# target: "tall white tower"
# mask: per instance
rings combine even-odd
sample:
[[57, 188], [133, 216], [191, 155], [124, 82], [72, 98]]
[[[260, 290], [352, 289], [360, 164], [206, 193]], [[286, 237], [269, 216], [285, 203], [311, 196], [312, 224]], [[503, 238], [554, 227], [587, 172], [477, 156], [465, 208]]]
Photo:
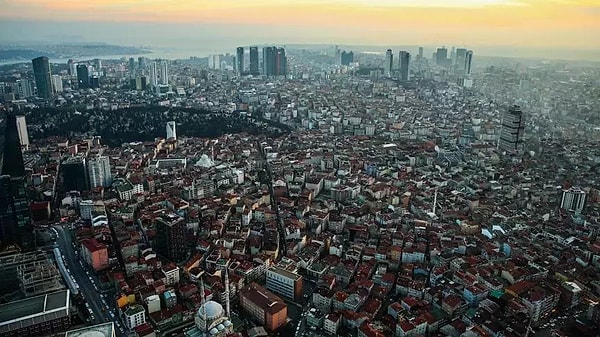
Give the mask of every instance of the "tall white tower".
[[25, 117], [26, 116], [17, 116], [16, 119], [17, 129], [20, 142], [21, 146], [27, 150], [29, 149], [29, 142], [27, 128]]
[[228, 273], [228, 266], [225, 266], [225, 287], [226, 307], [226, 313], [228, 318], [230, 318], [231, 317], [230, 312], [230, 287]]
[[171, 139], [171, 138], [175, 139], [177, 138], [176, 133], [176, 122], [174, 121], [168, 121], [166, 125], [166, 129], [167, 139]]
[[160, 65], [160, 84], [167, 85], [169, 84], [168, 75], [168, 62], [166, 61], [162, 61]]
[[386, 52], [384, 64], [384, 76], [389, 77], [393, 76], [392, 75], [393, 65], [393, 53], [391, 49], [388, 49]]
[[153, 88], [158, 86], [158, 69], [157, 64], [158, 63], [154, 62], [150, 65], [150, 70], [149, 74], [150, 80], [150, 84]]

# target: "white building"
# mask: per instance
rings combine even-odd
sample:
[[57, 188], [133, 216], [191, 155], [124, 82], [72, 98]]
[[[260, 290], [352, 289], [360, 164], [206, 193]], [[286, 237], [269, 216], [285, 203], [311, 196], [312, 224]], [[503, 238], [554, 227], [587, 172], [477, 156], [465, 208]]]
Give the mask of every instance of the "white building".
[[560, 208], [573, 212], [580, 212], [584, 209], [587, 193], [578, 187], [572, 187], [567, 190], [563, 190]]
[[142, 305], [132, 305], [126, 309], [124, 313], [126, 326], [131, 330], [140, 325], [146, 323], [145, 311]]
[[393, 76], [392, 75], [393, 65], [393, 53], [391, 49], [388, 49], [386, 52], [384, 64], [384, 76], [389, 77]]
[[163, 266], [162, 271], [165, 276], [166, 281], [166, 285], [171, 285], [179, 283], [180, 277], [180, 271], [179, 267], [174, 264], [169, 264], [165, 266]]
[[63, 87], [62, 78], [60, 75], [54, 74], [56, 75], [52, 75], [51, 80], [53, 89], [55, 93], [58, 93], [63, 92]]
[[161, 310], [161, 301], [159, 296], [157, 295], [150, 295], [152, 296], [148, 296], [145, 300], [148, 310], [150, 314]]
[[174, 121], [168, 121], [166, 125], [166, 129], [167, 139], [171, 139], [171, 138], [175, 139], [177, 138], [176, 133], [176, 122]]
[[88, 161], [88, 172], [90, 187], [93, 188], [100, 186], [106, 187], [110, 187], [112, 184], [112, 176], [110, 166], [110, 159], [106, 156], [99, 156]]
[[94, 208], [94, 202], [91, 200], [83, 200], [79, 202], [79, 207], [80, 215], [81, 219], [87, 220], [91, 220], [92, 216], [92, 212]]
[[168, 62], [166, 61], [162, 61], [160, 65], [160, 84], [164, 85], [168, 85], [169, 84], [168, 73]]
[[17, 116], [16, 119], [17, 129], [20, 142], [21, 146], [26, 149], [29, 149], [29, 141], [25, 116]]
[[14, 90], [12, 91], [17, 93], [19, 97], [19, 99], [23, 99], [34, 96], [35, 94], [35, 84], [32, 80], [26, 79], [21, 79], [16, 81]]
[[266, 270], [266, 288], [271, 291], [286, 298], [293, 300], [297, 300], [301, 296], [303, 281], [302, 276], [278, 267], [274, 266]]
[[159, 83], [158, 78], [158, 69], [157, 64], [158, 63], [154, 62], [150, 65], [149, 78], [149, 83], [152, 88], [157, 87]]

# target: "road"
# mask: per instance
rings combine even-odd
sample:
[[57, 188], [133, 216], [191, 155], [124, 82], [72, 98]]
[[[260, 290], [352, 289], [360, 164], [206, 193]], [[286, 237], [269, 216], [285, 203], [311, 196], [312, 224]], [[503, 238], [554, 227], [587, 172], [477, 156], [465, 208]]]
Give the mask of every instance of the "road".
[[[108, 311], [102, 311], [103, 300], [98, 290], [94, 286], [83, 268], [79, 262], [79, 258], [74, 253], [72, 243], [71, 235], [64, 230], [63, 226], [54, 226], [58, 234], [57, 243], [62, 253], [64, 256], [66, 265], [80, 288], [80, 292], [90, 306], [95, 318], [91, 323], [96, 324], [114, 320], [109, 315]], [[116, 329], [116, 335], [121, 336], [120, 330]]]

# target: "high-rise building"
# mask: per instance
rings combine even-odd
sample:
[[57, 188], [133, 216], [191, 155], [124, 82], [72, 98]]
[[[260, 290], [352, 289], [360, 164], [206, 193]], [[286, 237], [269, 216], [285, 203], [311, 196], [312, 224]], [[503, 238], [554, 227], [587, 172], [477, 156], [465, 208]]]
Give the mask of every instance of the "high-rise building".
[[59, 75], [52, 75], [52, 84], [53, 90], [56, 94], [57, 93], [63, 92], [63, 88], [62, 77]]
[[583, 211], [587, 197], [587, 193], [578, 187], [571, 187], [571, 188], [563, 190], [562, 198], [561, 201], [560, 208], [572, 212], [579, 212]]
[[164, 85], [168, 85], [169, 84], [168, 71], [168, 61], [165, 60], [160, 63], [160, 84]]
[[138, 58], [138, 66], [140, 70], [144, 71], [146, 68], [146, 58], [141, 56], [139, 57]]
[[450, 54], [450, 64], [454, 64], [456, 55], [456, 48], [453, 46], [452, 46]]
[[259, 60], [258, 47], [251, 47], [249, 48], [249, 52], [250, 74], [253, 75], [258, 75], [259, 73]]
[[154, 238], [154, 245], [156, 252], [172, 261], [177, 262], [185, 258], [188, 250], [185, 240], [185, 236], [187, 231], [187, 227], [184, 218], [174, 213], [164, 214], [166, 213], [162, 213], [156, 218], [155, 222], [156, 234]]
[[236, 69], [239, 75], [240, 73], [240, 75], [244, 74], [245, 69], [244, 66], [244, 47], [237, 47], [236, 52]]
[[101, 186], [106, 187], [110, 187], [112, 184], [112, 176], [109, 157], [105, 156], [99, 156], [88, 160], [87, 165], [88, 169], [88, 173], [90, 188], [93, 188]]
[[263, 74], [268, 76], [273, 75], [274, 75], [275, 69], [275, 54], [274, 47], [264, 47], [263, 50]]
[[166, 139], [171, 139], [171, 138], [175, 139], [177, 138], [176, 133], [176, 122], [174, 121], [168, 121], [166, 125]]
[[84, 191], [88, 189], [88, 179], [86, 161], [84, 157], [77, 156], [75, 157], [70, 157], [62, 162], [60, 171], [62, 172], [63, 182], [63, 188], [67, 191]]
[[341, 65], [343, 65], [347, 66], [354, 62], [354, 55], [352, 51], [349, 52], [343, 51], [341, 53], [340, 59], [341, 57]]
[[89, 70], [87, 65], [83, 64], [78, 64], [76, 68], [78, 85], [79, 89], [83, 89], [91, 87], [90, 86], [90, 75]]
[[34, 74], [37, 90], [37, 96], [45, 99], [51, 98], [53, 94], [52, 89], [51, 76], [51, 72], [48, 57], [42, 56], [32, 60]]
[[77, 63], [76, 63], [71, 59], [69, 59], [67, 63], [68, 67], [68, 74], [71, 76], [76, 76], [76, 69]]
[[471, 74], [471, 66], [472, 62], [473, 52], [474, 51], [470, 50], [466, 52], [465, 61], [464, 72], [465, 70], [465, 75], [470, 76]]
[[158, 77], [159, 76], [158, 71], [158, 67], [156, 62], [153, 62], [150, 66], [150, 71], [149, 75], [150, 81], [150, 85], [151, 89], [153, 89], [158, 86], [159, 82]]
[[208, 60], [208, 65], [209, 69], [220, 69], [220, 63], [221, 55], [215, 54], [217, 55], [209, 55]]
[[102, 72], [102, 60], [100, 59], [94, 59], [94, 66], [97, 72]]
[[28, 149], [29, 147], [29, 141], [27, 128], [25, 116], [17, 116], [16, 119], [17, 128], [20, 144], [22, 148]]
[[423, 61], [424, 55], [424, 49], [423, 47], [419, 47], [418, 52], [417, 58], [417, 62], [420, 63]]
[[388, 49], [386, 52], [384, 64], [384, 76], [389, 77], [393, 76], [392, 75], [393, 63], [393, 53], [391, 49]]
[[275, 69], [275, 75], [283, 76], [287, 75], [287, 59], [286, 55], [285, 50], [284, 48], [276, 48]]
[[135, 59], [132, 57], [129, 58], [129, 63], [128, 70], [130, 74], [134, 74], [136, 69], [135, 66]]
[[407, 51], [400, 51], [399, 56], [399, 61], [400, 79], [403, 81], [407, 81], [409, 78], [410, 52], [409, 54]]
[[20, 79], [16, 81], [15, 86], [13, 91], [17, 93], [19, 99], [24, 99], [29, 97], [33, 97], [35, 94], [34, 82], [28, 79]]
[[444, 47], [440, 48], [438, 48], [435, 55], [436, 55], [436, 64], [439, 66], [446, 66], [447, 64], [447, 49]]
[[523, 144], [524, 122], [524, 118], [520, 106], [516, 105], [512, 105], [503, 115], [500, 136], [498, 145], [500, 149], [512, 153], [521, 151]]
[[31, 220], [31, 215], [26, 185], [25, 169], [22, 155], [16, 116], [11, 113], [0, 122], [0, 249], [3, 250], [9, 246], [16, 245], [25, 250], [33, 249], [35, 245]]
[[98, 72], [93, 72], [91, 76], [90, 77], [89, 87], [95, 89], [100, 87], [100, 85], [99, 80], [100, 76]]
[[454, 68], [457, 75], [463, 75], [464, 73], [465, 62], [467, 51], [467, 49], [463, 48], [457, 48], [456, 51], [455, 61], [454, 64]]

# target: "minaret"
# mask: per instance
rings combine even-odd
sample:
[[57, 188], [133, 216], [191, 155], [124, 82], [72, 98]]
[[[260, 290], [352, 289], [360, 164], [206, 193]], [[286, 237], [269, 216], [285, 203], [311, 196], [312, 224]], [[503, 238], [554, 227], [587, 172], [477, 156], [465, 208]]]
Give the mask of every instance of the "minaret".
[[200, 289], [201, 293], [201, 300], [202, 314], [202, 318], [204, 322], [204, 326], [203, 328], [205, 331], [207, 327], [206, 324], [207, 319], [206, 312], [206, 305], [205, 307], [206, 302], [205, 295], [205, 291], [203, 279], [201, 279]]
[[230, 319], [230, 287], [228, 273], [228, 268], [226, 265], [225, 270], [225, 289], [226, 303], [226, 307], [227, 319]]

